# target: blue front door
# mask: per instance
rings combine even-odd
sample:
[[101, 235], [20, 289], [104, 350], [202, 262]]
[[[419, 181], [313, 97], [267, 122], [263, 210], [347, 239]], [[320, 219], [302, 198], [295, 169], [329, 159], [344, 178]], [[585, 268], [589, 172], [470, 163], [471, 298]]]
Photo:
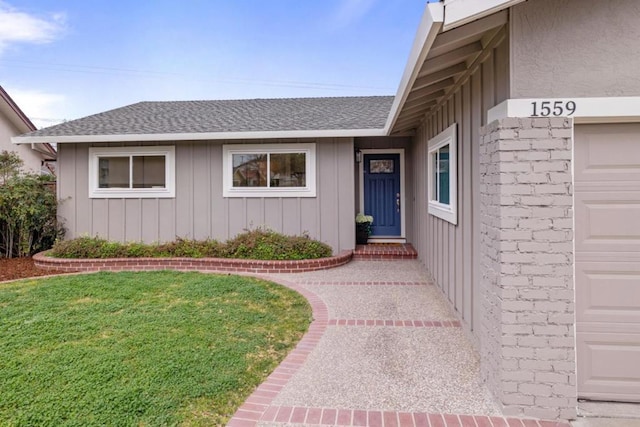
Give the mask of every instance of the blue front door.
[[374, 216], [371, 237], [397, 237], [401, 235], [400, 174], [400, 154], [365, 154], [363, 159], [364, 163], [364, 214]]

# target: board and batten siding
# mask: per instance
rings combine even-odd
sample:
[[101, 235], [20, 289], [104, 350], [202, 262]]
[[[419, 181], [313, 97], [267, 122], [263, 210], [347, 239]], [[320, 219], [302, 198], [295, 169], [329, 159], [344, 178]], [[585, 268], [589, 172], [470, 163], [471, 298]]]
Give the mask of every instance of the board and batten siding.
[[[67, 231], [66, 239], [83, 235], [98, 236], [117, 241], [167, 242], [179, 238], [226, 240], [245, 230], [262, 226], [290, 235], [300, 235], [307, 232], [311, 237], [331, 245], [335, 253], [355, 248], [355, 225], [353, 217], [354, 183], [353, 169], [354, 151], [353, 138], [326, 138], [313, 141], [308, 140], [220, 141], [161, 143], [156, 145], [176, 145], [176, 198], [124, 199], [90, 199], [88, 184], [88, 155], [90, 146], [105, 146], [105, 144], [58, 144], [59, 174], [58, 178], [59, 214]], [[294, 197], [288, 198], [224, 198], [222, 178], [222, 145], [230, 143], [316, 143], [316, 170], [317, 196], [313, 198]], [[137, 144], [120, 144], [117, 146], [131, 146]]]
[[[505, 39], [467, 79], [435, 113], [426, 117], [416, 134], [412, 159], [414, 176], [415, 198], [411, 241], [419, 254], [419, 258], [429, 271], [436, 285], [440, 287], [462, 320], [464, 327], [476, 335], [480, 315], [479, 266], [476, 258], [479, 253], [479, 197], [480, 193], [479, 172], [479, 129], [486, 124], [488, 110], [509, 97], [509, 41]], [[428, 214], [427, 187], [429, 180], [427, 168], [428, 141], [454, 123], [457, 123], [458, 159], [458, 224], [454, 225], [444, 220]]]

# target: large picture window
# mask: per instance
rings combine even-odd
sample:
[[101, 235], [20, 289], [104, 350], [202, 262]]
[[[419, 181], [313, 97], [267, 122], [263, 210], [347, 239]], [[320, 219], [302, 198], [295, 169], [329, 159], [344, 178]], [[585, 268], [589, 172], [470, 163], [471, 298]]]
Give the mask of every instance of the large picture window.
[[94, 198], [167, 198], [175, 196], [174, 146], [163, 146], [161, 147], [105, 147], [89, 149], [89, 197]]
[[453, 224], [457, 224], [457, 125], [454, 124], [428, 142], [428, 158], [427, 162], [428, 170], [428, 210], [429, 214], [436, 216]]
[[262, 144], [240, 145], [223, 145], [224, 197], [315, 197], [315, 144], [306, 144]]

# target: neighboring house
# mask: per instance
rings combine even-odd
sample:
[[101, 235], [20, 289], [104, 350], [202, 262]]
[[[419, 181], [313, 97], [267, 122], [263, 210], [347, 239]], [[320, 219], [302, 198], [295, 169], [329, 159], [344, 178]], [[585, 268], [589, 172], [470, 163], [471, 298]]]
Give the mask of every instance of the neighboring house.
[[[451, 0], [428, 4], [396, 97], [373, 97], [140, 103], [16, 137], [14, 143], [58, 142], [60, 211], [72, 237], [87, 233], [117, 240], [162, 241], [180, 237], [225, 239], [247, 227], [264, 225], [292, 234], [305, 232], [332, 245], [335, 251], [355, 249], [355, 212], [374, 215], [374, 241], [412, 242], [432, 278], [448, 298], [481, 353], [481, 370], [489, 389], [507, 414], [569, 419], [576, 416], [577, 399], [640, 402], [640, 73], [640, 3], [635, 0], [592, 1], [570, 0]], [[274, 185], [276, 163], [284, 186]]]
[[36, 130], [35, 126], [16, 104], [4, 89], [0, 85], [0, 152], [5, 150], [16, 152], [23, 161], [23, 170], [37, 173], [42, 172], [55, 174], [55, 167], [56, 151], [48, 142], [26, 145], [15, 145], [11, 143], [11, 138], [15, 136]]

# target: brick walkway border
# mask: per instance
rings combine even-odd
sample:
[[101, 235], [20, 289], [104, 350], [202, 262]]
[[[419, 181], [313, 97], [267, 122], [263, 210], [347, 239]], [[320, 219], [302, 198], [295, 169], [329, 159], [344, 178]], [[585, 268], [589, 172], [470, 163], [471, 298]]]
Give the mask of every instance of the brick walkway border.
[[[388, 411], [293, 407], [272, 405], [273, 401], [293, 376], [302, 366], [321, 339], [328, 326], [350, 326], [349, 322], [355, 322], [354, 326], [376, 326], [419, 326], [421, 321], [423, 327], [460, 327], [459, 321], [434, 321], [351, 319], [329, 319], [327, 306], [319, 296], [298, 284], [291, 282], [262, 275], [261, 279], [273, 281], [298, 292], [306, 298], [311, 306], [313, 314], [313, 320], [308, 331], [297, 345], [274, 371], [254, 391], [237, 411], [226, 425], [230, 427], [255, 427], [260, 423], [271, 423], [344, 426], [397, 427], [571, 427], [567, 422], [497, 417], [493, 416], [415, 413]], [[350, 284], [354, 282], [333, 282], [334, 285]], [[377, 324], [384, 321], [384, 325]], [[393, 321], [393, 325], [386, 324]]]
[[113, 271], [135, 271], [166, 270], [237, 273], [296, 273], [328, 269], [347, 264], [353, 257], [353, 251], [345, 251], [340, 254], [332, 257], [317, 259], [288, 261], [272, 260], [254, 260], [215, 258], [122, 258], [100, 259], [70, 259], [48, 257], [46, 252], [37, 253], [33, 258], [36, 267], [49, 270], [72, 272]]
[[431, 282], [411, 282], [389, 281], [327, 281], [308, 280], [296, 282], [300, 285], [308, 285], [325, 286], [334, 285], [347, 286], [345, 285], [354, 286], [429, 286], [434, 284]]
[[294, 407], [276, 406], [269, 406], [262, 416], [259, 421], [264, 422], [313, 425], [391, 427], [528, 427], [564, 427], [569, 425], [564, 422], [535, 420], [531, 419], [505, 418], [494, 416], [465, 415], [430, 413], [420, 413], [384, 411], [374, 411], [342, 409]]
[[289, 288], [303, 295], [308, 301], [312, 309], [313, 320], [307, 332], [296, 346], [280, 364], [267, 378], [263, 383], [259, 385], [236, 412], [227, 425], [231, 427], [255, 427], [258, 421], [269, 408], [272, 402], [282, 389], [304, 363], [309, 355], [315, 348], [324, 334], [328, 324], [328, 308], [322, 299], [312, 292], [294, 283], [285, 280], [275, 279], [262, 275], [261, 279], [273, 281]]
[[429, 320], [398, 320], [364, 319], [329, 319], [328, 324], [330, 326], [383, 326], [406, 327], [461, 327], [460, 321], [451, 321], [441, 320], [437, 321]]

